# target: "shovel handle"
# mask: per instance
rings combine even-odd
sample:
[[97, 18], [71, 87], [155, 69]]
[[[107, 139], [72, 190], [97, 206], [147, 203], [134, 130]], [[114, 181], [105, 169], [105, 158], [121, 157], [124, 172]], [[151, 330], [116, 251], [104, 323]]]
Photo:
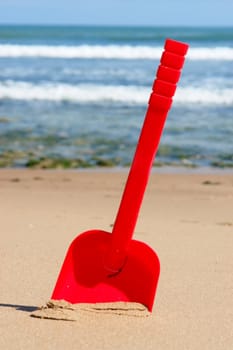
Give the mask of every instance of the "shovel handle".
[[132, 238], [137, 219], [153, 162], [154, 158], [156, 154], [166, 118], [172, 103], [172, 98], [175, 92], [177, 83], [179, 79], [188, 48], [187, 44], [168, 39], [167, 38], [156, 75], [157, 79], [154, 81], [147, 111], [142, 129], [124, 191], [113, 228], [111, 244], [105, 263], [106, 268], [113, 273], [118, 272], [123, 266], [127, 256], [127, 249]]

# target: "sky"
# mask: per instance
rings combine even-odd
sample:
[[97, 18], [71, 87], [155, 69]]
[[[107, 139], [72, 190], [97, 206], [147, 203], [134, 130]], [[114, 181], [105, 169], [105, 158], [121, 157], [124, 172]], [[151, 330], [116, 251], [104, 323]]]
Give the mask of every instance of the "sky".
[[41, 24], [86, 25], [130, 25], [155, 26], [159, 25], [170, 26], [178, 25], [183, 26], [233, 26], [233, 0], [130, 0], [0, 0], [0, 24]]

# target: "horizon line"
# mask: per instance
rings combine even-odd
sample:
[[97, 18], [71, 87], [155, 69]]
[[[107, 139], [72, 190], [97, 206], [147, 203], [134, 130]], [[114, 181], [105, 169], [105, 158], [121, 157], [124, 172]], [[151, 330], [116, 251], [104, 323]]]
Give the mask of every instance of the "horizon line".
[[27, 26], [56, 27], [58, 26], [63, 27], [116, 27], [126, 27], [133, 28], [131, 27], [152, 28], [157, 28], [161, 27], [166, 28], [172, 28], [176, 27], [183, 28], [233, 28], [233, 25], [223, 24], [222, 25], [218, 24], [196, 24], [198, 25], [190, 24], [93, 24], [81, 23], [77, 24], [73, 23], [70, 24], [66, 23], [0, 23], [0, 27], [9, 26]]

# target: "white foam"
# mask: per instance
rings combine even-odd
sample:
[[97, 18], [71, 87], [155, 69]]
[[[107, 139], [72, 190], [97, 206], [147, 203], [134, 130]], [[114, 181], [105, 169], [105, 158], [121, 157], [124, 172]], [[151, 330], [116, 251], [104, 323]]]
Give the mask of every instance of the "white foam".
[[4, 98], [20, 100], [37, 100], [60, 101], [66, 101], [84, 103], [100, 103], [106, 101], [124, 102], [141, 104], [147, 100], [149, 95], [149, 90], [145, 88], [141, 88], [137, 86], [127, 86], [101, 85], [85, 84], [76, 86], [67, 84], [56, 84], [46, 83], [38, 85], [30, 84], [32, 83], [7, 81], [8, 82], [0, 84], [0, 98]]
[[[160, 59], [163, 48], [161, 47], [141, 46], [119, 45], [91, 45], [69, 46], [57, 46], [35, 45], [17, 45], [5, 44], [0, 46], [0, 57], [9, 57], [9, 58], [26, 57], [61, 58], [70, 59], [76, 58], [83, 59]], [[204, 48], [198, 47], [192, 48], [191, 46], [187, 58], [193, 60], [214, 60], [233, 61], [233, 48], [229, 47], [208, 47]]]
[[[3, 99], [22, 100], [29, 101], [33, 100], [56, 101], [65, 101], [78, 103], [82, 104], [86, 103], [90, 103], [102, 104], [106, 102], [126, 103], [127, 104], [146, 105], [150, 94], [150, 88], [131, 85], [130, 86], [116, 85], [102, 85], [88, 84], [72, 85], [60, 83], [47, 83], [35, 84], [24, 82], [4, 81], [6, 82], [0, 83], [0, 98]], [[218, 105], [233, 105], [233, 90], [230, 88], [211, 88], [201, 86], [203, 87], [178, 87], [175, 97], [175, 104], [185, 104], [192, 103]]]
[[229, 47], [222, 47], [202, 48], [193, 48], [191, 47], [188, 54], [188, 57], [193, 60], [215, 60], [232, 61], [233, 59], [233, 48]]
[[179, 103], [185, 104], [192, 103], [207, 105], [233, 105], [233, 89], [229, 88], [213, 88], [209, 89], [206, 87], [186, 87], [184, 88], [178, 88], [176, 92], [175, 100], [178, 104]]

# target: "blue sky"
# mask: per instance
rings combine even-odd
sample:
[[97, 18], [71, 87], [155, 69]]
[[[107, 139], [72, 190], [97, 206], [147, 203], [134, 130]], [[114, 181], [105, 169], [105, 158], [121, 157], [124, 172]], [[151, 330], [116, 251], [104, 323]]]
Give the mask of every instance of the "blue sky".
[[214, 26], [233, 26], [233, 0], [130, 0], [0, 0], [0, 24], [78, 24], [105, 25], [188, 25], [197, 26], [201, 25]]

